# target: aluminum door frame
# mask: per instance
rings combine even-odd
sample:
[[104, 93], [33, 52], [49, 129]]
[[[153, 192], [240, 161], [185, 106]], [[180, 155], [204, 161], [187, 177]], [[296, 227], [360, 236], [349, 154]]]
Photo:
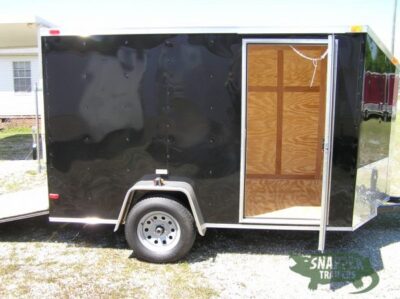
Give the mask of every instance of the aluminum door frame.
[[[239, 223], [248, 224], [270, 224], [275, 225], [279, 224], [290, 225], [290, 227], [301, 227], [305, 225], [311, 225], [316, 227], [319, 231], [319, 245], [325, 244], [325, 237], [327, 228], [329, 212], [330, 184], [331, 178], [334, 116], [336, 81], [336, 60], [337, 53], [335, 45], [338, 44], [333, 35], [330, 35], [325, 38], [311, 39], [297, 38], [251, 38], [242, 40], [242, 92], [241, 96], [242, 100], [241, 107], [241, 149], [240, 172], [240, 186], [239, 209]], [[328, 51], [327, 60], [326, 103], [325, 115], [326, 115], [325, 121], [323, 170], [321, 200], [321, 217], [317, 222], [304, 219], [282, 218], [281, 219], [275, 218], [268, 219], [268, 218], [259, 219], [251, 218], [246, 218], [244, 214], [246, 159], [247, 123], [247, 44], [274, 44], [287, 45], [304, 44], [327, 45]], [[324, 249], [323, 246], [319, 246], [320, 251]]]
[[337, 70], [338, 40], [335, 39], [335, 35], [333, 34], [328, 36], [328, 53], [327, 76], [327, 83], [326, 96], [327, 101], [326, 104], [326, 115], [325, 115], [328, 125], [325, 126], [324, 158], [323, 165], [323, 175], [321, 209], [321, 220], [319, 234], [318, 250], [323, 252], [325, 248], [327, 227], [329, 222], [329, 209], [331, 185], [332, 162], [333, 150], [334, 124], [335, 113], [336, 91]]

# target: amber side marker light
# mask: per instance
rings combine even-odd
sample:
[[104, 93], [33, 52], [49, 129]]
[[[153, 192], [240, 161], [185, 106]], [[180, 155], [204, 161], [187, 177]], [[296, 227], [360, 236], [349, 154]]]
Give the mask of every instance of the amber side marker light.
[[391, 62], [395, 65], [399, 65], [400, 64], [399, 60], [395, 57], [392, 57]]
[[351, 32], [363, 32], [363, 26], [361, 25], [355, 25], [351, 26]]
[[57, 200], [61, 197], [60, 196], [59, 194], [51, 193], [49, 195], [49, 199], [53, 200]]

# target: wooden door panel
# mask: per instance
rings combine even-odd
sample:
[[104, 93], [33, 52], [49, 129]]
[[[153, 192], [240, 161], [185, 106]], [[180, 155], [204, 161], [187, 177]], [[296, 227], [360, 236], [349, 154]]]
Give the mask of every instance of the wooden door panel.
[[248, 86], [277, 86], [277, 74], [276, 70], [277, 64], [277, 51], [266, 46], [262, 45], [251, 45], [248, 49], [248, 69], [253, 70], [250, 72], [248, 72]]
[[[309, 87], [314, 69], [314, 67], [311, 61], [303, 58], [296, 53], [290, 48], [285, 51], [284, 56], [284, 79], [283, 84], [286, 86], [304, 86]], [[305, 49], [301, 46], [295, 46], [296, 49], [302, 51], [300, 52], [310, 57], [320, 57], [324, 52], [326, 48], [321, 49], [319, 46], [316, 50], [309, 50]], [[320, 86], [320, 76], [315, 76], [312, 86]], [[320, 75], [320, 71], [322, 63], [321, 62], [317, 64], [317, 69], [316, 73]]]
[[[264, 215], [268, 213], [293, 207], [314, 206], [320, 206], [322, 185], [321, 176], [322, 161], [323, 157], [321, 146], [324, 127], [324, 119], [326, 80], [326, 60], [319, 62], [312, 88], [310, 82], [314, 69], [312, 62], [301, 57], [288, 45], [250, 44], [247, 49], [247, 119], [246, 162], [245, 191], [245, 216]], [[318, 57], [326, 50], [326, 46], [302, 45], [295, 45], [296, 49], [311, 57]]]
[[276, 148], [276, 144], [270, 140], [276, 140], [277, 128], [276, 124], [277, 98], [276, 93], [268, 92], [249, 92], [248, 95], [249, 100], [248, 109], [248, 116], [252, 121], [248, 123], [247, 148], [252, 150], [247, 150], [247, 174], [275, 174]]
[[316, 150], [318, 141], [319, 111], [319, 93], [293, 92], [285, 92], [283, 99], [283, 117], [282, 140], [282, 174], [312, 175], [316, 175]]

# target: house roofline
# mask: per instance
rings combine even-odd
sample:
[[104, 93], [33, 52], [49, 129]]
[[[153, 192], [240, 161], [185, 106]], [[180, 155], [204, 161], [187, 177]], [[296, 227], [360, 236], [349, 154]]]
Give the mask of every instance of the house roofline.
[[51, 27], [55, 27], [56, 25], [48, 21], [41, 17], [34, 15], [8, 15], [4, 16], [0, 16], [0, 25], [3, 24], [18, 24], [31, 23], [39, 25], [41, 27], [45, 27], [49, 28]]

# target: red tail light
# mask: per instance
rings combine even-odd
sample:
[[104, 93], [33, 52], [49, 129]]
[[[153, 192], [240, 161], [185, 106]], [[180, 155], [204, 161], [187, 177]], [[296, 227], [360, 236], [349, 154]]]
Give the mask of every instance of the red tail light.
[[51, 193], [49, 195], [49, 199], [54, 200], [58, 200], [60, 198], [59, 194]]
[[50, 35], [59, 35], [60, 34], [60, 30], [56, 29], [50, 29], [49, 32]]

